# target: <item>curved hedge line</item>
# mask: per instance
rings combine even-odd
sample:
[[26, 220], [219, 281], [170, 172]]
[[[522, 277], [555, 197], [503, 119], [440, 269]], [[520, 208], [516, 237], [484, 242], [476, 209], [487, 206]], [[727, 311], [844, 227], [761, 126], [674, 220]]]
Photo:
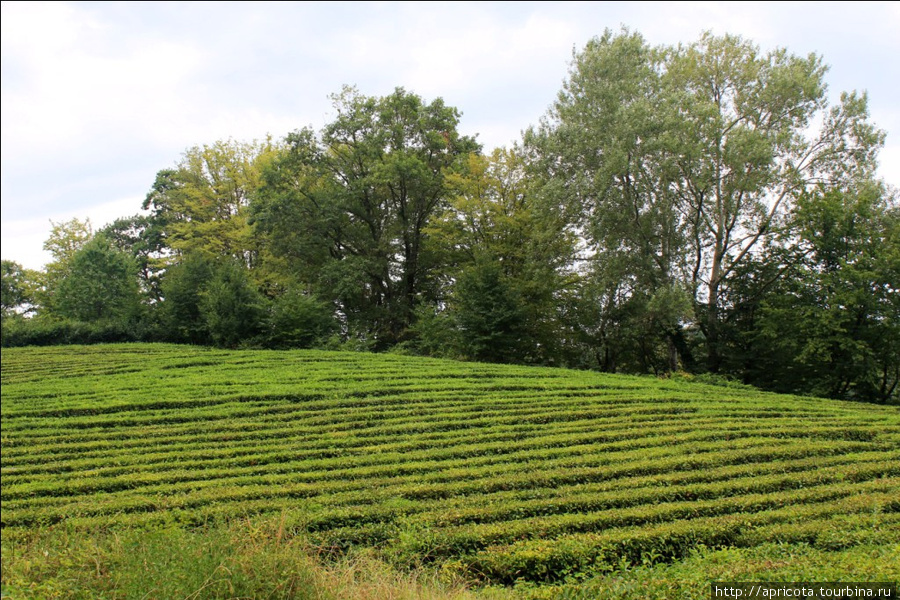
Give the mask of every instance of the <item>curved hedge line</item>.
[[118, 344], [2, 350], [2, 528], [9, 531], [59, 523], [86, 528], [208, 524], [278, 514], [288, 529], [311, 540], [325, 552], [340, 552], [355, 546], [375, 546], [396, 564], [442, 563], [444, 568], [495, 583], [560, 581], [629, 564], [675, 561], [699, 547], [755, 546], [778, 542], [807, 544], [824, 549], [900, 541], [900, 413], [894, 408], [786, 396], [686, 382], [538, 368], [460, 363], [402, 356], [301, 351], [227, 351], [170, 345]]

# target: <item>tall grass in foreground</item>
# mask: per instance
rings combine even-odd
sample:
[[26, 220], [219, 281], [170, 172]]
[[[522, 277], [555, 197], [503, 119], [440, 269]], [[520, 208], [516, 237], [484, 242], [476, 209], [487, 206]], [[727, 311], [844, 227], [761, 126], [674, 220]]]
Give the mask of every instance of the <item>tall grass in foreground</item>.
[[803, 544], [765, 544], [751, 548], [696, 548], [686, 559], [673, 564], [621, 564], [611, 572], [547, 587], [523, 581], [512, 587], [476, 587], [437, 568], [397, 569], [369, 549], [361, 549], [335, 560], [322, 556], [304, 538], [288, 536], [280, 523], [271, 520], [235, 522], [229, 525], [195, 529], [131, 530], [90, 533], [59, 527], [27, 532], [4, 532], [2, 548], [2, 598], [60, 600], [210, 600], [214, 599], [359, 600], [590, 600], [601, 598], [624, 600], [707, 599], [710, 581], [900, 581], [900, 545], [866, 545], [828, 552]]
[[331, 561], [323, 560], [302, 538], [286, 536], [279, 524], [242, 522], [212, 528], [108, 531], [94, 534], [60, 527], [2, 536], [2, 595], [3, 599], [140, 600], [274, 599], [295, 600], [337, 600], [348, 598], [364, 600], [405, 599], [465, 600], [475, 597], [461, 580], [448, 580], [426, 570], [399, 571], [365, 550]]

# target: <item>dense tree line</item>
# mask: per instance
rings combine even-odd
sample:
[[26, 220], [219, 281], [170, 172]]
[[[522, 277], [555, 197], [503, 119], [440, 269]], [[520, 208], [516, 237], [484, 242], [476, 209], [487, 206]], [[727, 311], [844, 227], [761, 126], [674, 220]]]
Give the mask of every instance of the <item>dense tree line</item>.
[[564, 86], [543, 121], [525, 131], [520, 144], [485, 154], [475, 139], [459, 134], [460, 112], [399, 88], [386, 97], [368, 97], [349, 87], [332, 97], [336, 117], [320, 131], [299, 129], [280, 141], [224, 142], [189, 149], [174, 168], [159, 171], [138, 216], [118, 220], [95, 233], [88, 222], [57, 223], [45, 245], [54, 260], [39, 274], [3, 261], [3, 345], [76, 341], [156, 340], [225, 346], [316, 347], [388, 350], [487, 361], [556, 365], [625, 372], [702, 374], [727, 377], [773, 390], [896, 403], [900, 394], [900, 213], [896, 192], [874, 176], [884, 136], [868, 119], [865, 94], [847, 93], [829, 106], [820, 56], [796, 57], [781, 49], [765, 53], [741, 37], [705, 35], [691, 45], [651, 47], [638, 33], [607, 32], [574, 55]]

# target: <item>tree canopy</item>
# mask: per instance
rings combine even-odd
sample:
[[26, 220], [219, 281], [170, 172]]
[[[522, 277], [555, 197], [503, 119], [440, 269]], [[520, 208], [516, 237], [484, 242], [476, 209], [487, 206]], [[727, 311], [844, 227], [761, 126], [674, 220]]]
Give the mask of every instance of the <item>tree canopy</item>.
[[[685, 290], [694, 301], [691, 323], [702, 334], [706, 368], [717, 373], [722, 363], [721, 323], [727, 317], [722, 295], [741, 266], [784, 230], [796, 226], [791, 215], [797, 201], [812, 189], [846, 190], [857, 181], [872, 179], [885, 134], [869, 123], [865, 95], [845, 92], [836, 106], [828, 106], [822, 60], [819, 56], [796, 57], [779, 48], [763, 54], [753, 43], [738, 37], [705, 34], [695, 44], [651, 48], [639, 34], [625, 30], [593, 39], [574, 59], [560, 95], [541, 126], [526, 137], [542, 160], [549, 182], [571, 209], [573, 224], [583, 231], [599, 276], [610, 307], [653, 295], [658, 290]], [[682, 329], [661, 322], [675, 346], [684, 349]]]
[[383, 98], [366, 97], [349, 87], [332, 97], [337, 117], [318, 135], [306, 128], [288, 135], [288, 152], [265, 173], [258, 201], [253, 207], [254, 223], [271, 241], [273, 254], [289, 259], [296, 265], [296, 277], [335, 300], [350, 332], [371, 341], [375, 347], [384, 348], [400, 340], [412, 321], [416, 305], [433, 297], [433, 282], [437, 261], [425, 249], [425, 228], [450, 200], [445, 176], [460, 167], [460, 158], [479, 149], [474, 140], [458, 133], [459, 112], [438, 100], [428, 103], [401, 88]]

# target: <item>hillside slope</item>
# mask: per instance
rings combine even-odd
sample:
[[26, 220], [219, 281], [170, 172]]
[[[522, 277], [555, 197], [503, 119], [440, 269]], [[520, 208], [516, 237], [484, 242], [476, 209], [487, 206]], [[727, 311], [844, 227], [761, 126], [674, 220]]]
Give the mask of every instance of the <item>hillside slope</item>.
[[277, 517], [286, 530], [306, 536], [321, 552], [339, 554], [352, 547], [374, 546], [395, 564], [433, 564], [492, 583], [551, 582], [630, 564], [669, 563], [703, 547], [754, 547], [772, 542], [802, 544], [825, 551], [900, 543], [900, 412], [895, 408], [778, 395], [672, 380], [615, 376], [555, 369], [463, 363], [400, 356], [309, 351], [227, 351], [168, 345], [112, 345], [106, 346], [8, 349], [2, 351], [2, 524], [5, 534], [61, 523], [76, 529], [228, 523], [248, 517]]

